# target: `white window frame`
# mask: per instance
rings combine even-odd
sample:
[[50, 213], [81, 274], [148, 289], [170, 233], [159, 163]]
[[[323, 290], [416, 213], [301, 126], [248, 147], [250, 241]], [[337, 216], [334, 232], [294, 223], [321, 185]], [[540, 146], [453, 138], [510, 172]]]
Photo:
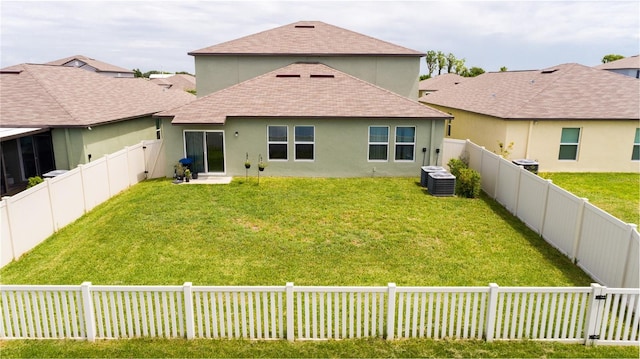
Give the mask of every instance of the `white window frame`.
[[[376, 126], [370, 125], [372, 126], [368, 126], [367, 137], [368, 142], [367, 151], [367, 158], [368, 162], [389, 162], [389, 144], [390, 130], [390, 126]], [[371, 128], [387, 128], [387, 142], [371, 142]], [[386, 159], [382, 160], [383, 159], [376, 159], [372, 160], [370, 150], [372, 145], [387, 145], [386, 155]]]
[[[267, 160], [270, 161], [279, 161], [283, 162], [288, 161], [288, 153], [289, 149], [288, 144], [289, 137], [288, 128], [290, 128], [286, 125], [267, 125], [267, 129], [266, 133], [267, 139]], [[286, 145], [286, 158], [284, 159], [277, 158], [273, 160], [270, 156], [270, 145], [274, 144], [273, 145], [279, 144], [277, 145], [282, 145], [282, 144]], [[272, 141], [271, 142], [269, 132], [270, 134], [270, 128], [273, 127], [284, 127], [286, 130], [286, 140], [284, 141]]]
[[[311, 125], [298, 125], [294, 126], [294, 161], [307, 162], [311, 162], [315, 161], [315, 148], [316, 150], [315, 141], [316, 135], [315, 126]], [[313, 141], [298, 141], [296, 137], [296, 129], [300, 127], [309, 127], [313, 129]], [[298, 159], [297, 146], [298, 144], [305, 145], [312, 145], [313, 147], [313, 151], [312, 158], [310, 159]]]
[[[394, 162], [415, 162], [416, 134], [416, 126], [396, 126], [394, 133]], [[399, 128], [413, 128], [414, 135], [413, 136], [413, 142], [398, 142], [398, 134], [397, 132]], [[412, 146], [413, 149], [412, 154], [412, 159], [410, 160], [400, 159], [396, 159], [397, 151], [397, 146]]]
[[[582, 128], [580, 127], [563, 127], [561, 130], [561, 138], [559, 147], [558, 160], [561, 161], [577, 161], [579, 156], [580, 145], [580, 141], [582, 137]], [[578, 138], [577, 142], [562, 142], [562, 132], [566, 129], [578, 129]], [[576, 147], [575, 158], [571, 159], [562, 159], [560, 158], [560, 154], [562, 147], [563, 146], [574, 146]]]

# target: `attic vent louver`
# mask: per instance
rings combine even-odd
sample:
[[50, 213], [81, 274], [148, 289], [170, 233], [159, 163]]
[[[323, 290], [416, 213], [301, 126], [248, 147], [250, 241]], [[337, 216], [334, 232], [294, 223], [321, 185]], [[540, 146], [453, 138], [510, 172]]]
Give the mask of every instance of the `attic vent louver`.
[[298, 28], [315, 28], [315, 26], [313, 25], [296, 25], [293, 27]]
[[299, 78], [302, 77], [298, 74], [277, 74], [276, 77], [281, 78]]
[[332, 74], [312, 74], [311, 73], [310, 78], [333, 78], [336, 77]]
[[540, 72], [543, 74], [547, 74], [552, 73], [558, 71], [558, 69], [550, 69], [548, 70], [544, 70]]

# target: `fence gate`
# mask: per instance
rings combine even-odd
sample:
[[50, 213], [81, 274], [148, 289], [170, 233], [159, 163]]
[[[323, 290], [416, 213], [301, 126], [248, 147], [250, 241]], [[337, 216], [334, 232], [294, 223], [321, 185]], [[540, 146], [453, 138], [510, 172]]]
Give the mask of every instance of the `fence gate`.
[[596, 291], [591, 299], [592, 307], [586, 329], [585, 337], [587, 344], [596, 345], [640, 345], [639, 331], [640, 307], [640, 292], [638, 289], [624, 288], [611, 288], [601, 287], [596, 289]]

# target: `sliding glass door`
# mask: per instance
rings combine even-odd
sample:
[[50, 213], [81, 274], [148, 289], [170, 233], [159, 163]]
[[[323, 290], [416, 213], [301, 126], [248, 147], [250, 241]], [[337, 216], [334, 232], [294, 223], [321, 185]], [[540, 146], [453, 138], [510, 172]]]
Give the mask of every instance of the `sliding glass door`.
[[184, 131], [185, 152], [187, 157], [193, 159], [192, 171], [199, 173], [225, 173], [224, 138], [224, 131]]

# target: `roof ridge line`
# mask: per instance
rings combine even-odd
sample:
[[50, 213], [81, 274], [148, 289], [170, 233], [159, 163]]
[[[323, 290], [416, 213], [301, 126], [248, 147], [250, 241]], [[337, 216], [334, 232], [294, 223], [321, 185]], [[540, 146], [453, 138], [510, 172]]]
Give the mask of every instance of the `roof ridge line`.
[[[24, 69], [28, 72], [31, 76], [55, 102], [69, 117], [74, 122], [79, 122], [76, 118], [69, 110], [66, 106], [65, 107], [54, 93], [50, 91], [48, 87], [40, 78], [35, 72], [31, 71], [30, 66], [37, 66], [40, 64], [23, 64]], [[54, 65], [42, 65], [45, 66], [57, 67]], [[63, 68], [68, 68], [63, 66], [56, 66]], [[86, 70], [81, 70], [84, 71]]]

